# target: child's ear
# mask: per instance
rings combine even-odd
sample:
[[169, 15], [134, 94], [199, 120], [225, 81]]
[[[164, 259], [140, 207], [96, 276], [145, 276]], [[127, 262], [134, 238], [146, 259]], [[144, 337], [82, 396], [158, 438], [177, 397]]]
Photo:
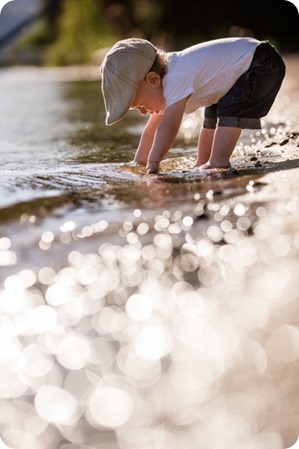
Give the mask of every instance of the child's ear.
[[154, 72], [149, 72], [146, 76], [145, 78], [146, 82], [147, 82], [154, 85], [156, 87], [160, 87], [161, 83], [161, 76]]

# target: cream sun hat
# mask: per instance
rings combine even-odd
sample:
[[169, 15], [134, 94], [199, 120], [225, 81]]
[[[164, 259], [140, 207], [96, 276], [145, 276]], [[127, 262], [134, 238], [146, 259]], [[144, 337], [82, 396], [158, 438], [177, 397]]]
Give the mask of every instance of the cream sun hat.
[[157, 48], [148, 41], [143, 39], [135, 38], [130, 38], [118, 42], [108, 51], [100, 68], [102, 79], [102, 90], [106, 111], [106, 125], [112, 125], [124, 117], [128, 111], [133, 100], [137, 89], [141, 81], [143, 80], [153, 64], [157, 54]]

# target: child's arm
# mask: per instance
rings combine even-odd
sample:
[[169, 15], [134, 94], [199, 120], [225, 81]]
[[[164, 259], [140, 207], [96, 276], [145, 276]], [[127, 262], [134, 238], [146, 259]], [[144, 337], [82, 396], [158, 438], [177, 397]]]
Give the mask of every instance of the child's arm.
[[155, 136], [156, 131], [163, 117], [163, 116], [156, 113], [150, 115], [150, 117], [146, 126], [143, 131], [136, 153], [135, 152], [134, 162], [144, 165], [147, 165], [148, 155], [152, 147]]
[[148, 173], [156, 173], [159, 168], [159, 163], [170, 148], [179, 130], [185, 108], [186, 103], [188, 98], [184, 98], [166, 109], [165, 113], [157, 129], [153, 145], [148, 157], [147, 167], [148, 169]]

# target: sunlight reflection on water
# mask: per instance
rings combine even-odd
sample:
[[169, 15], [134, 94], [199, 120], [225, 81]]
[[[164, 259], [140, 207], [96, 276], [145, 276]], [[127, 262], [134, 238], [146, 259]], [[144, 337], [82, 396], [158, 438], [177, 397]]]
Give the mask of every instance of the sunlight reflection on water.
[[[95, 252], [84, 254], [77, 250], [68, 252], [68, 265], [57, 270], [44, 266], [37, 272], [28, 268], [6, 278], [0, 293], [1, 318], [0, 386], [1, 406], [1, 425], [3, 441], [15, 448], [139, 448], [141, 438], [143, 447], [180, 448], [185, 444], [189, 447], [255, 449], [268, 447], [282, 449], [295, 443], [298, 433], [299, 401], [293, 393], [298, 386], [299, 333], [298, 328], [298, 273], [299, 267], [298, 198], [262, 211], [260, 205], [254, 213], [245, 203], [239, 202], [231, 210], [230, 203], [217, 204], [212, 201], [209, 207], [214, 216], [214, 224], [209, 223], [204, 231], [199, 226], [203, 210], [198, 196], [197, 215], [186, 215], [177, 211], [157, 215], [151, 223], [139, 210], [118, 229], [124, 244], [101, 243]], [[76, 239], [82, 232], [69, 222], [63, 230]], [[95, 236], [104, 234], [109, 224], [91, 227]], [[52, 243], [52, 234], [42, 233], [44, 243]], [[2, 251], [10, 251], [9, 241], [2, 240]]]

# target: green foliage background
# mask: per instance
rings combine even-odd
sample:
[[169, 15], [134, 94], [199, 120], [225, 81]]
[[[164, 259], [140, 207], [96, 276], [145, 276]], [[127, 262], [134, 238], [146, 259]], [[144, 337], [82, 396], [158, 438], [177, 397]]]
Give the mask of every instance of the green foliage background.
[[50, 46], [47, 52], [46, 63], [53, 65], [82, 63], [89, 61], [93, 51], [102, 48], [110, 46], [116, 39], [116, 37], [103, 17], [98, 4], [93, 0], [73, 0], [63, 2], [61, 12], [58, 18], [57, 25], [57, 38]]
[[58, 65], [88, 63], [93, 60], [93, 53], [97, 50], [111, 46], [119, 39], [135, 36], [146, 38], [168, 50], [179, 49], [197, 42], [220, 37], [233, 36], [252, 36], [262, 40], [267, 38], [281, 51], [299, 51], [298, 31], [299, 27], [299, 17], [294, 4], [284, 0], [239, 0], [198, 0], [194, 3], [183, 0], [41, 0], [45, 7], [45, 12], [33, 26], [19, 45], [19, 49], [34, 50], [43, 64]]

